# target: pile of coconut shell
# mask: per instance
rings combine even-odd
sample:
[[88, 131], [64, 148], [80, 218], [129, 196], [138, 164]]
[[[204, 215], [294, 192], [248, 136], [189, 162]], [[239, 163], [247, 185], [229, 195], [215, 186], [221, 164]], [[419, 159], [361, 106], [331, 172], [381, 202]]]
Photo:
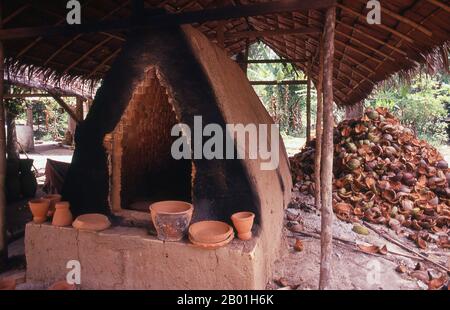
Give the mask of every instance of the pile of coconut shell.
[[[398, 120], [385, 109], [379, 108], [375, 110], [367, 110], [363, 118], [358, 120], [347, 120], [340, 123], [334, 131], [334, 160], [333, 209], [339, 219], [350, 222], [356, 222], [363, 220], [373, 223], [387, 225], [398, 232], [411, 231], [408, 235], [421, 248], [427, 248], [427, 243], [432, 242], [444, 248], [450, 248], [449, 236], [450, 232], [450, 169], [440, 153], [426, 142], [418, 139], [411, 130], [402, 126]], [[301, 192], [314, 193], [314, 167], [315, 141], [311, 141], [300, 153], [290, 158], [293, 178]], [[402, 227], [411, 228], [406, 230]]]

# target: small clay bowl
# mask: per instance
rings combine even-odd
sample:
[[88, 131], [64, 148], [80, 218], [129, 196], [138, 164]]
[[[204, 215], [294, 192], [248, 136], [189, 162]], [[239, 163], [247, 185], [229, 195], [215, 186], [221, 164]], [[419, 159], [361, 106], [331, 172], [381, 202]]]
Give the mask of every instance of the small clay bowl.
[[13, 278], [3, 278], [5, 279], [0, 279], [0, 290], [15, 290], [16, 286], [16, 280]]
[[109, 220], [105, 215], [101, 214], [97, 214], [91, 213], [93, 214], [86, 214], [78, 216], [72, 224], [73, 227], [80, 230], [93, 231], [101, 231], [106, 229], [110, 227], [111, 225], [110, 221]]
[[203, 221], [192, 224], [189, 228], [189, 233], [191, 238], [198, 242], [205, 243], [217, 243], [221, 242], [225, 240], [232, 234], [233, 230], [231, 226], [226, 223], [218, 221]]
[[217, 249], [221, 247], [223, 247], [230, 243], [234, 238], [234, 233], [232, 233], [228, 238], [223, 241], [216, 243], [204, 243], [198, 242], [195, 240], [189, 235], [189, 239], [194, 246], [200, 248], [208, 250], [212, 250]]
[[68, 281], [63, 280], [61, 281], [56, 282], [49, 287], [48, 290], [75, 290], [75, 284], [70, 284], [66, 282]]

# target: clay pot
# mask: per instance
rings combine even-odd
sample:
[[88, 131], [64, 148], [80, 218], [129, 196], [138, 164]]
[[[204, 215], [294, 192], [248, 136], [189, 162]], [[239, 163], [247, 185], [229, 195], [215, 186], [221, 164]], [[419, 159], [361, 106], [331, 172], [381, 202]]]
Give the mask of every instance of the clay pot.
[[242, 240], [248, 240], [252, 238], [252, 234], [251, 230], [254, 222], [255, 214], [251, 212], [239, 212], [232, 215], [231, 219], [238, 233], [238, 238]]
[[93, 214], [86, 214], [78, 216], [73, 222], [72, 225], [75, 228], [80, 230], [91, 231], [101, 231], [106, 229], [110, 227], [111, 226], [111, 222], [109, 220], [105, 215], [92, 213]]
[[16, 280], [13, 278], [5, 278], [0, 280], [0, 290], [15, 290], [16, 286]]
[[160, 201], [150, 205], [151, 218], [157, 232], [158, 239], [165, 241], [178, 241], [182, 239], [186, 233], [192, 217], [193, 209], [193, 205], [187, 202], [179, 201]]
[[61, 201], [62, 196], [58, 194], [51, 194], [44, 196], [42, 199], [48, 200], [50, 204], [49, 203], [49, 207], [48, 216], [53, 216], [53, 215], [55, 211], [55, 205], [56, 203]]
[[33, 222], [39, 224], [44, 223], [47, 219], [47, 215], [50, 203], [50, 201], [45, 199], [35, 199], [30, 201], [29, 202], [29, 206], [31, 211], [33, 215]]
[[73, 217], [69, 208], [70, 206], [69, 202], [56, 202], [55, 207], [55, 211], [53, 216], [52, 225], [61, 227], [64, 226], [68, 226], [72, 224]]
[[63, 280], [61, 281], [56, 282], [49, 287], [48, 290], [75, 290], [75, 284], [70, 284], [66, 282], [68, 281]]
[[205, 243], [218, 243], [223, 241], [229, 238], [233, 231], [232, 227], [226, 223], [218, 221], [202, 221], [191, 225], [189, 228], [189, 232], [190, 238], [198, 242]]

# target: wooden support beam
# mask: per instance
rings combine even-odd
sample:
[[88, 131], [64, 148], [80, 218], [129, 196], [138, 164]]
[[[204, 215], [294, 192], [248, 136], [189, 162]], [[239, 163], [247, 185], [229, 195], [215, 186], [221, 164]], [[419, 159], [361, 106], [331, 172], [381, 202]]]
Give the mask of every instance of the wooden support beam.
[[[50, 97], [52, 98], [53, 96], [49, 94], [37, 93], [39, 94], [6, 94], [4, 95], [4, 99], [21, 98], [46, 98]], [[78, 97], [75, 95], [61, 95], [61, 97]]]
[[[3, 97], [4, 93], [4, 62], [5, 56], [3, 42], [0, 41], [0, 271], [4, 271], [6, 269], [8, 257], [8, 246], [6, 230], [6, 191], [5, 187], [6, 183], [6, 145], [5, 118], [5, 109]], [[2, 19], [3, 3], [0, 3], [0, 29]]]
[[49, 92], [55, 100], [69, 115], [74, 121], [78, 123], [82, 121], [82, 119], [79, 119], [78, 116], [70, 107], [58, 94], [51, 92]]
[[450, 6], [438, 0], [425, 0], [427, 1], [440, 8], [441, 8], [447, 12], [450, 13]]
[[71, 64], [64, 70], [64, 74], [68, 72], [77, 65], [85, 59], [99, 48], [108, 42], [112, 40], [112, 38], [110, 37], [108, 37], [97, 44], [84, 54]]
[[341, 21], [337, 20], [337, 24], [362, 35], [366, 39], [374, 41], [395, 51], [404, 56], [407, 56], [407, 53], [402, 50], [394, 45], [379, 39], [371, 35], [368, 35], [365, 31], [364, 33], [363, 28], [359, 28], [355, 26], [352, 26], [348, 25]]
[[13, 19], [21, 13], [27, 9], [32, 5], [28, 3], [27, 3], [17, 8], [17, 9], [2, 20], [2, 26], [3, 26]]
[[338, 45], [342, 46], [351, 50], [356, 53], [360, 54], [360, 55], [378, 63], [381, 63], [381, 60], [378, 59], [356, 48], [348, 44], [342, 42], [338, 40], [335, 40]]
[[90, 78], [102, 68], [110, 61], [114, 58], [120, 53], [122, 49], [120, 48], [119, 47], [116, 51], [109, 56], [107, 57], [98, 65], [89, 73], [87, 77], [88, 79]]
[[87, 33], [116, 30], [133, 30], [143, 28], [147, 28], [209, 22], [207, 21], [234, 19], [252, 16], [290, 12], [299, 10], [327, 8], [335, 4], [335, 0], [316, 0], [312, 1], [271, 2], [248, 5], [240, 5], [171, 14], [166, 14], [154, 15], [154, 12], [144, 12], [142, 19], [137, 22], [131, 19], [126, 19], [89, 23], [84, 23], [80, 25], [47, 26], [39, 27], [29, 27], [0, 30], [0, 40], [6, 40], [39, 36], [39, 37], [59, 35], [76, 35], [82, 33]]
[[[27, 52], [33, 47], [40, 42], [43, 38], [43, 36], [39, 36], [29, 44], [22, 49], [17, 55], [17, 58], [21, 57], [23, 55]], [[53, 23], [53, 27], [56, 27], [61, 25], [66, 22], [66, 16], [63, 16], [65, 17], [61, 17], [54, 25]], [[81, 4], [81, 7], [87, 6], [89, 3], [93, 1], [94, 0], [87, 0]]]
[[311, 84], [312, 64], [312, 60], [308, 63], [307, 72], [307, 84], [306, 105], [306, 139], [307, 143], [311, 141]]
[[307, 84], [307, 80], [285, 80], [283, 81], [250, 81], [250, 84], [253, 85], [305, 85]]
[[345, 37], [351, 41], [358, 43], [359, 45], [371, 50], [372, 51], [392, 61], [395, 61], [395, 58], [392, 57], [383, 52], [378, 49], [374, 48], [371, 46], [359, 40], [353, 36], [347, 34], [343, 32], [336, 30], [336, 34], [338, 34]]
[[227, 40], [234, 40], [244, 38], [248, 38], [252, 39], [264, 37], [268, 37], [288, 35], [298, 35], [305, 34], [303, 35], [310, 34], [321, 33], [321, 29], [312, 27], [306, 27], [301, 28], [285, 29], [280, 29], [264, 31], [253, 31], [233, 32], [229, 32], [224, 35]]
[[249, 60], [245, 61], [245, 63], [250, 64], [274, 64], [283, 63], [281, 64], [288, 63], [304, 63], [308, 61], [305, 59], [262, 59], [260, 60]]
[[[412, 44], [414, 44], [414, 40], [410, 37], [394, 29], [383, 24], [377, 24], [375, 25], [386, 31], [391, 33], [404, 40]], [[366, 16], [363, 15], [358, 12], [357, 12], [352, 9], [345, 6], [341, 4], [337, 3], [336, 6], [347, 12], [348, 12], [358, 17], [363, 20], [366, 20]]]
[[324, 30], [324, 64], [323, 87], [323, 134], [321, 158], [321, 253], [320, 274], [319, 289], [330, 289], [332, 274], [332, 254], [333, 250], [332, 245], [332, 229], [333, 219], [332, 196], [333, 158], [334, 154], [333, 137], [334, 126], [333, 107], [334, 98], [333, 93], [333, 65], [335, 45], [334, 47], [336, 12], [336, 7], [328, 9], [326, 13], [326, 20]]
[[315, 148], [316, 146], [314, 162], [315, 172], [314, 178], [315, 182], [315, 188], [314, 192], [316, 209], [319, 210], [321, 209], [321, 184], [320, 180], [321, 176], [321, 159], [322, 141], [323, 129], [322, 125], [323, 121], [323, 70], [324, 66], [323, 61], [324, 54], [323, 45], [323, 37], [319, 44], [319, 66], [318, 79], [316, 88], [317, 94], [317, 100], [316, 123], [316, 139]]
[[[383, 5], [381, 5], [381, 12], [385, 14], [390, 16], [398, 21], [402, 22], [420, 31], [426, 35], [430, 37], [432, 36], [432, 32], [428, 29], [422, 25], [419, 24], [407, 18], [388, 9]], [[364, 4], [365, 5], [367, 4], [367, 0], [358, 0], [359, 2]]]

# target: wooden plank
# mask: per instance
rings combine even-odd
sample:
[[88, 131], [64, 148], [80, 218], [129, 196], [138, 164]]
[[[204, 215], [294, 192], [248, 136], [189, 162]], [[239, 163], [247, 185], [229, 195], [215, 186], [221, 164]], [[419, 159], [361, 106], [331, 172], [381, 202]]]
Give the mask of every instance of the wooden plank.
[[323, 88], [323, 134], [321, 158], [321, 255], [319, 289], [329, 289], [331, 284], [332, 272], [332, 254], [333, 250], [332, 245], [332, 228], [333, 220], [332, 197], [333, 157], [334, 152], [333, 139], [334, 124], [333, 109], [333, 104], [334, 100], [333, 91], [333, 65], [335, 45], [334, 47], [336, 12], [335, 7], [328, 9], [326, 13], [326, 20], [324, 30], [324, 65]]
[[307, 84], [307, 80], [286, 80], [284, 81], [250, 81], [250, 84], [253, 85], [305, 85]]
[[89, 23], [84, 23], [80, 25], [49, 26], [37, 27], [28, 27], [0, 30], [0, 40], [6, 40], [39, 36], [42, 37], [46, 36], [63, 35], [68, 36], [83, 33], [87, 33], [116, 30], [133, 30], [141, 28], [146, 28], [198, 23], [202, 23], [210, 21], [232, 19], [254, 16], [280, 13], [311, 9], [320, 9], [329, 7], [335, 5], [335, 0], [307, 0], [309, 1], [273, 2], [263, 3], [248, 5], [241, 5], [210, 9], [171, 14], [154, 15], [154, 12], [144, 13], [141, 20], [137, 22], [132, 19], [127, 19], [108, 21]]
[[278, 36], [289, 35], [293, 35], [310, 34], [321, 33], [321, 29], [313, 27], [302, 27], [304, 28], [284, 29], [280, 29], [264, 31], [252, 31], [234, 32], [230, 32], [225, 34], [225, 38], [228, 40], [234, 40], [244, 38], [250, 38], [252, 39], [264, 37]]

